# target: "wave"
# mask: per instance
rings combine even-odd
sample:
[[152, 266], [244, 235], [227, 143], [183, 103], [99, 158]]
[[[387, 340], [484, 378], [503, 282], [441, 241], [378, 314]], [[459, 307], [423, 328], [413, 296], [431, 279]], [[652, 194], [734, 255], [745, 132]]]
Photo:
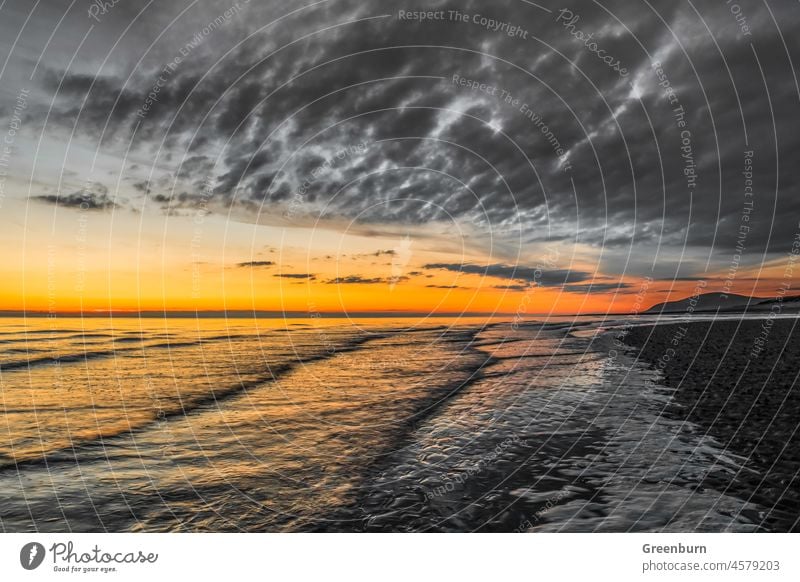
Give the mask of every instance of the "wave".
[[[14, 459], [9, 463], [0, 462], [0, 472], [24, 466], [38, 466], [56, 463], [79, 463], [79, 452], [107, 446], [106, 440], [137, 433], [150, 428], [158, 423], [171, 418], [187, 416], [207, 409], [212, 406], [217, 406], [248, 391], [276, 381], [282, 376], [299, 366], [331, 358], [337, 354], [351, 352], [361, 348], [367, 342], [388, 337], [386, 333], [377, 333], [351, 338], [348, 343], [336, 346], [335, 350], [314, 354], [281, 364], [269, 366], [267, 372], [251, 380], [239, 382], [207, 393], [180, 399], [174, 406], [161, 410], [136, 426], [125, 430], [110, 431], [82, 441], [74, 441], [68, 446], [57, 448], [32, 458]], [[162, 346], [174, 346], [177, 344], [162, 344]]]
[[88, 351], [77, 354], [53, 355], [46, 357], [0, 363], [0, 372], [34, 368], [35, 367], [51, 365], [56, 366], [65, 363], [69, 364], [72, 363], [83, 362], [91, 360], [115, 355], [121, 351], [132, 351], [130, 350], [102, 350], [98, 351]]
[[204, 340], [192, 341], [169, 342], [149, 344], [141, 346], [126, 348], [116, 348], [48, 356], [24, 360], [17, 360], [4, 363], [0, 363], [0, 372], [34, 368], [49, 365], [54, 366], [86, 362], [93, 360], [116, 356], [144, 350], [162, 348], [173, 349], [198, 346], [202, 344]]

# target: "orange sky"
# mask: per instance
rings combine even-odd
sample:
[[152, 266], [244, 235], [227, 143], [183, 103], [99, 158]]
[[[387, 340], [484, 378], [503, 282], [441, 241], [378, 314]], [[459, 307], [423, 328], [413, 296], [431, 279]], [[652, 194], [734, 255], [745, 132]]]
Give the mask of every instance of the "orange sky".
[[[486, 265], [500, 263], [514, 265], [513, 257], [487, 256], [464, 240], [443, 237], [441, 233], [416, 233], [411, 237], [365, 235], [321, 228], [268, 227], [210, 218], [200, 227], [189, 218], [117, 215], [59, 210], [58, 215], [35, 208], [28, 215], [24, 233], [21, 224], [13, 224], [0, 235], [2, 247], [0, 309], [59, 312], [122, 310], [282, 310], [303, 312], [402, 311], [446, 313], [487, 312], [540, 314], [623, 312], [694, 294], [695, 281], [646, 281], [639, 276], [614, 277], [597, 272], [597, 258], [591, 249], [562, 248], [552, 256], [539, 247], [520, 257], [516, 264], [534, 266], [545, 257], [548, 269], [568, 269], [594, 273], [594, 282], [609, 285], [623, 282], [629, 285], [622, 293], [568, 293], [557, 287], [501, 288], [524, 285], [523, 281], [424, 268], [429, 263]], [[740, 269], [730, 292], [774, 296], [784, 271], [781, 260], [767, 265], [761, 273]], [[723, 291], [724, 273], [710, 275], [706, 291]]]

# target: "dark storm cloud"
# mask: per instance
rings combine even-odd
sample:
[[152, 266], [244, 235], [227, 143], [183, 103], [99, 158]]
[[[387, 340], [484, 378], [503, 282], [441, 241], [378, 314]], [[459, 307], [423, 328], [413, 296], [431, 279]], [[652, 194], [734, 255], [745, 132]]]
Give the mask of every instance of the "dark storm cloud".
[[352, 276], [339, 277], [325, 281], [326, 284], [373, 284], [388, 283], [389, 281], [383, 278], [367, 278], [357, 275], [350, 275]]
[[270, 267], [276, 264], [272, 261], [251, 261], [247, 262], [237, 263], [236, 267], [245, 268], [251, 268]]
[[[185, 194], [183, 201], [170, 198], [165, 210], [197, 203], [199, 180], [210, 176], [214, 185], [210, 207], [225, 213], [233, 205], [249, 220], [269, 220], [289, 206], [293, 214], [369, 223], [424, 224], [436, 221], [470, 222], [493, 236], [520, 235], [525, 241], [568, 240], [603, 249], [601, 267], [605, 272], [686, 276], [711, 265], [726, 268], [743, 225], [748, 227], [746, 245], [750, 256], [778, 256], [790, 248], [800, 213], [796, 159], [800, 153], [798, 87], [784, 43], [797, 62], [800, 21], [795, 4], [746, 5], [749, 32], [745, 35], [725, 2], [696, 6], [677, 2], [577, 1], [571, 4], [572, 19], [522, 2], [427, 2], [426, 10], [460, 10], [469, 19], [420, 22], [399, 18], [397, 3], [340, 1], [311, 6], [274, 24], [269, 23], [298, 6], [287, 2], [251, 3], [215, 29], [186, 54], [188, 43], [231, 5], [211, 2], [189, 9], [166, 34], [156, 39], [188, 1], [133, 17], [145, 2], [131, 0], [111, 9], [88, 37], [102, 44], [129, 24], [133, 26], [100, 72], [88, 65], [97, 61], [87, 47], [78, 57], [88, 64], [64, 71], [62, 60], [44, 61], [36, 78], [50, 108], [48, 131], [75, 131], [105, 149], [149, 154]], [[497, 264], [493, 276], [531, 281], [528, 270]], [[525, 38], [482, 26], [476, 16], [519, 27]], [[745, 154], [752, 150], [753, 198], [744, 198]], [[556, 286], [589, 275], [566, 270], [541, 283]], [[628, 70], [624, 77], [597, 56], [600, 48]], [[160, 76], [164, 81], [146, 111], [142, 109]], [[86, 29], [71, 16], [72, 33]], [[175, 190], [169, 180], [158, 195]], [[661, 62], [662, 77], [651, 64]], [[592, 34], [591, 43], [575, 36]]]
[[563, 290], [567, 292], [584, 294], [585, 293], [604, 293], [613, 292], [634, 287], [634, 285], [626, 283], [591, 283], [593, 284], [575, 285], [564, 285]]
[[140, 192], [144, 194], [151, 194], [150, 184], [146, 181], [139, 181], [141, 182], [136, 182], [132, 184], [133, 188]]
[[272, 276], [293, 279], [307, 279], [312, 280], [316, 279], [316, 275], [312, 274], [304, 273], [279, 273]]
[[534, 282], [542, 286], [551, 287], [563, 285], [567, 283], [584, 281], [593, 275], [587, 272], [566, 270], [544, 270], [535, 267], [517, 266], [501, 264], [480, 265], [468, 264], [435, 263], [424, 265], [424, 269], [440, 269], [459, 273], [486, 276], [495, 278]]
[[394, 250], [378, 250], [374, 252], [353, 254], [352, 258], [357, 260], [359, 259], [380, 257], [383, 256], [392, 256], [398, 253]]
[[33, 196], [32, 199], [41, 202], [67, 208], [73, 208], [85, 210], [98, 211], [120, 208], [108, 195], [107, 188], [99, 185], [95, 190], [83, 190], [65, 195], [41, 195]]

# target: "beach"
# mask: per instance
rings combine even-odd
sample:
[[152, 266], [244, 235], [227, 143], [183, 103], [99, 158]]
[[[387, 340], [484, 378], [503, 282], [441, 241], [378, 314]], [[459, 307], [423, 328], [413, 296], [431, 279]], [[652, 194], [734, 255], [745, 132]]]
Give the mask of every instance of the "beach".
[[[737, 368], [732, 363], [710, 378], [730, 330], [716, 326], [700, 351], [704, 327], [693, 323], [663, 373], [657, 365], [660, 351], [671, 339], [674, 326], [630, 327], [639, 321], [590, 317], [523, 322], [441, 319], [412, 323], [408, 320], [135, 320], [5, 320], [1, 331], [2, 437], [0, 444], [0, 524], [3, 531], [268, 531], [437, 531], [464, 532], [787, 531], [795, 527], [791, 481], [797, 465], [791, 401], [781, 407], [792, 359], [780, 360], [781, 382], [770, 383], [750, 415], [746, 399], [763, 384], [751, 379], [713, 422], [727, 392], [719, 388]], [[776, 323], [752, 372], [765, 379], [771, 345], [786, 336], [785, 325]], [[685, 354], [700, 352], [703, 365], [677, 389]], [[650, 338], [641, 352], [617, 341], [618, 335], [632, 328], [625, 341]], [[743, 331], [735, 345], [740, 356], [751, 342]]]
[[638, 358], [660, 372], [660, 380], [675, 391], [664, 412], [666, 416], [697, 424], [708, 435], [723, 446], [725, 454], [742, 466], [736, 471], [726, 470], [721, 466], [709, 472], [701, 486], [714, 488], [753, 502], [768, 509], [762, 517], [764, 528], [774, 531], [798, 531], [800, 515], [800, 432], [797, 427], [800, 414], [800, 393], [797, 364], [800, 353], [800, 329], [797, 319], [764, 319], [679, 323], [633, 327], [625, 337], [625, 342], [638, 348]]

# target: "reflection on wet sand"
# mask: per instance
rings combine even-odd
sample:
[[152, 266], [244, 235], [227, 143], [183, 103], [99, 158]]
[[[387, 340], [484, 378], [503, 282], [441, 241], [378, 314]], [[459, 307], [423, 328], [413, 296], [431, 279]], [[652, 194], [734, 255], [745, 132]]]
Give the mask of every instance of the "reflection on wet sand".
[[583, 320], [525, 324], [516, 329], [502, 321], [431, 321], [411, 327], [401, 320], [338, 321], [290, 326], [252, 321], [61, 321], [59, 330], [8, 319], [0, 335], [3, 420], [0, 447], [0, 517], [4, 531], [594, 531], [667, 530], [752, 531], [770, 527], [763, 519], [770, 507], [719, 485], [743, 467], [700, 424], [665, 413], [674, 396], [657, 371], [631, 351], [611, 350], [613, 322]]

